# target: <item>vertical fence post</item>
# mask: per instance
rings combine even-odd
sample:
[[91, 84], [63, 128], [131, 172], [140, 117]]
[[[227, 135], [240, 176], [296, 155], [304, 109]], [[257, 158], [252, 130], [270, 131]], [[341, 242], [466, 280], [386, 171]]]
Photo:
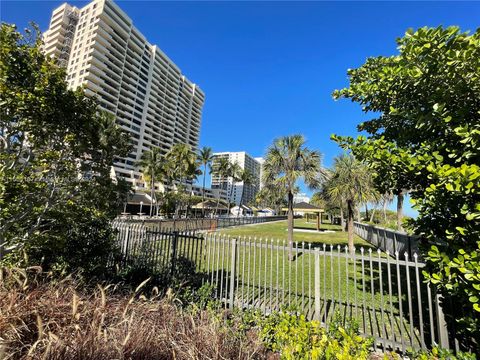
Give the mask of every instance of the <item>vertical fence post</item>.
[[174, 231], [172, 235], [173, 235], [172, 241], [171, 244], [171, 274], [173, 277], [175, 270], [176, 261], [177, 253], [177, 249], [178, 237], [179, 233], [178, 231]]
[[130, 226], [127, 226], [126, 228], [125, 235], [125, 239], [124, 248], [122, 252], [122, 256], [123, 264], [126, 265], [128, 256], [129, 243], [130, 237]]
[[315, 299], [314, 298], [315, 307], [315, 319], [320, 321], [321, 317], [321, 302], [320, 295], [321, 297], [320, 290], [320, 256], [318, 248], [315, 251], [315, 257], [314, 266], [315, 266], [314, 273], [314, 289], [315, 295], [314, 293]]
[[439, 339], [438, 337], [440, 347], [444, 348], [445, 349], [450, 349], [448, 337], [448, 331], [442, 307], [440, 305], [442, 298], [440, 294], [436, 294], [436, 303], [437, 321], [438, 331]]
[[236, 263], [236, 240], [237, 239], [233, 238], [231, 244], [231, 261], [230, 282], [230, 288], [229, 301], [229, 305], [231, 309], [234, 307], [234, 303], [235, 279], [236, 273], [235, 275]]

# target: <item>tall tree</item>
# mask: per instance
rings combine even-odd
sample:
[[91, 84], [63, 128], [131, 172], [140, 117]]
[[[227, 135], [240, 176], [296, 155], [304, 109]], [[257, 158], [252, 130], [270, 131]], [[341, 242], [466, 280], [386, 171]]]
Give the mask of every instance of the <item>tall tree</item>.
[[187, 207], [187, 216], [190, 212], [192, 203], [192, 199], [194, 195], [193, 192], [193, 184], [201, 173], [203, 172], [200, 170], [201, 165], [201, 161], [197, 157], [192, 155], [188, 161], [188, 165], [186, 171], [186, 180], [190, 187], [188, 192]]
[[344, 214], [346, 206], [346, 202], [344, 196], [344, 194], [336, 192], [337, 193], [331, 193], [328, 188], [331, 179], [333, 175], [331, 170], [327, 169], [325, 172], [325, 179], [320, 190], [317, 194], [318, 197], [324, 199], [329, 209], [332, 211], [335, 209], [338, 209], [340, 217], [340, 221], [342, 232], [346, 231], [346, 223], [344, 218]]
[[288, 204], [288, 230], [289, 256], [292, 260], [294, 218], [293, 209], [293, 199], [295, 186], [297, 181], [302, 178], [307, 186], [311, 188], [315, 188], [319, 186], [321, 182], [321, 157], [320, 152], [308, 149], [305, 145], [305, 138], [301, 135], [292, 135], [276, 139], [268, 149], [265, 157], [263, 177], [264, 183], [284, 188], [287, 194]]
[[459, 342], [466, 347], [480, 348], [480, 223], [480, 28], [473, 33], [462, 33], [458, 27], [409, 29], [404, 37], [397, 40], [399, 53], [393, 56], [369, 58], [360, 68], [349, 70], [350, 87], [334, 92], [335, 98], [347, 98], [360, 104], [365, 112], [371, 112], [374, 118], [359, 125], [359, 129], [367, 132], [368, 137], [338, 139], [342, 145], [351, 149], [358, 158], [365, 159], [378, 175], [375, 180], [381, 193], [391, 191], [398, 196], [400, 190], [410, 189], [410, 196], [419, 216], [410, 222], [411, 229], [425, 239], [424, 253], [427, 264], [424, 272], [429, 280], [446, 299], [443, 303], [447, 320], [455, 323]]
[[[190, 186], [190, 194], [191, 192], [191, 186], [192, 182], [200, 172], [199, 171], [199, 165], [200, 165], [197, 154], [193, 150], [190, 145], [182, 143], [177, 143], [169, 150], [165, 156], [169, 164], [170, 169], [171, 169], [173, 184], [176, 188], [177, 193], [183, 194], [186, 190], [188, 183]], [[175, 215], [177, 218], [180, 207], [183, 207], [183, 201], [180, 201], [181, 205], [180, 206], [175, 206]]]
[[332, 174], [326, 185], [326, 189], [332, 198], [341, 199], [346, 202], [347, 212], [347, 220], [348, 242], [350, 251], [354, 253], [354, 213], [357, 205], [371, 198], [373, 187], [369, 170], [364, 164], [357, 160], [351, 155], [344, 154], [334, 159], [334, 165], [332, 170]]
[[145, 181], [149, 184], [151, 201], [150, 212], [151, 217], [154, 213], [154, 203], [157, 210], [159, 206], [158, 201], [156, 194], [155, 187], [158, 182], [162, 181], [168, 177], [168, 163], [162, 154], [159, 148], [153, 148], [149, 151], [145, 152], [144, 153], [141, 160], [139, 161], [138, 166], [140, 166], [142, 171], [141, 171]]
[[281, 208], [287, 206], [287, 194], [285, 188], [284, 188], [270, 184], [265, 184], [263, 188], [258, 192], [255, 199], [255, 203], [263, 207], [269, 207], [274, 210], [276, 214], [280, 214]]
[[6, 260], [22, 265], [42, 265], [45, 269], [62, 268], [68, 271], [83, 269], [84, 274], [103, 274], [109, 257], [113, 251], [113, 231], [110, 222], [120, 208], [128, 187], [121, 179], [114, 180], [111, 176], [111, 167], [115, 158], [127, 156], [130, 148], [128, 136], [116, 125], [112, 117], [98, 111], [96, 102], [85, 96], [81, 88], [75, 91], [69, 90], [65, 78], [65, 71], [43, 55], [41, 37], [36, 28], [30, 29], [22, 36], [13, 25], [2, 24], [0, 31], [0, 247], [5, 246], [11, 251]]
[[324, 195], [325, 194], [320, 191], [316, 191], [312, 196], [310, 200], [310, 203], [318, 207], [324, 208], [327, 206], [327, 202]]
[[[215, 158], [212, 164], [212, 174], [218, 177], [222, 188], [222, 190], [226, 190], [227, 182], [230, 170], [230, 163], [227, 158], [221, 157]], [[220, 202], [220, 193], [216, 205], [215, 213], [217, 215]], [[229, 202], [229, 199], [226, 200]]]
[[240, 211], [241, 206], [242, 208], [245, 191], [246, 186], [252, 186], [254, 183], [255, 179], [253, 175], [248, 169], [244, 169], [241, 173], [240, 178], [239, 176], [239, 181], [241, 181], [243, 185], [242, 193], [241, 195], [240, 202], [237, 213], [237, 217], [238, 215], [239, 217]]
[[242, 173], [242, 169], [238, 163], [236, 162], [232, 162], [234, 163], [229, 163], [229, 166], [227, 172], [227, 181], [232, 183], [231, 184], [230, 189], [228, 196], [228, 215], [230, 215], [230, 210], [232, 199], [233, 191], [236, 184], [236, 183], [240, 181], [240, 178]]
[[[392, 194], [388, 192], [381, 196], [380, 201], [382, 202], [383, 214], [384, 222], [387, 223], [387, 207], [393, 200], [394, 199], [393, 194]], [[397, 220], [398, 222], [398, 217]]]
[[[199, 158], [202, 164], [204, 169], [203, 172], [203, 179], [202, 198], [202, 202], [206, 201], [205, 200], [205, 185], [207, 173], [207, 170], [211, 164], [213, 157], [213, 152], [211, 148], [205, 146], [200, 150], [199, 154]], [[203, 210], [203, 216], [205, 216], [205, 210]]]

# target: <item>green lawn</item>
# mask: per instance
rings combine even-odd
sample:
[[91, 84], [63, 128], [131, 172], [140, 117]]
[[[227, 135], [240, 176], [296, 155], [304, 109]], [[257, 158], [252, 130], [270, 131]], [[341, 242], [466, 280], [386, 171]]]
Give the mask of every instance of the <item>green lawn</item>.
[[[279, 221], [275, 222], [255, 225], [242, 226], [231, 228], [218, 230], [218, 233], [225, 234], [232, 236], [241, 236], [273, 239], [282, 241], [286, 241], [287, 237], [287, 221]], [[339, 245], [344, 246], [348, 244], [347, 232], [342, 232], [340, 225], [322, 224], [321, 229], [335, 232], [329, 232], [311, 233], [298, 231], [294, 231], [294, 241], [316, 244]], [[295, 230], [308, 229], [316, 229], [316, 222], [308, 222], [304, 219], [295, 219]], [[354, 242], [356, 247], [375, 248], [371, 244], [355, 235]]]

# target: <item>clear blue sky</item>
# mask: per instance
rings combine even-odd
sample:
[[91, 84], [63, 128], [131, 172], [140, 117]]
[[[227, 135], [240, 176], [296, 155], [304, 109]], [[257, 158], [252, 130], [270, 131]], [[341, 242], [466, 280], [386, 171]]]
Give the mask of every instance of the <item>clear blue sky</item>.
[[[329, 166], [340, 150], [329, 138], [330, 134], [355, 135], [357, 124], [366, 119], [359, 106], [346, 101], [333, 102], [331, 95], [333, 90], [347, 85], [346, 70], [363, 64], [368, 56], [391, 55], [396, 53], [396, 38], [402, 36], [408, 27], [459, 25], [462, 30], [474, 31], [480, 24], [480, 2], [198, 2], [116, 1], [151, 43], [156, 44], [177, 64], [188, 77], [205, 91], [206, 99], [201, 130], [201, 145], [209, 145], [216, 151], [246, 151], [255, 156], [261, 156], [275, 137], [296, 133], [304, 133], [310, 147], [320, 150], [324, 156], [324, 165]], [[64, 1], [2, 1], [0, 17], [4, 21], [17, 24], [20, 29], [33, 19], [43, 30], [47, 28], [52, 10]], [[73, 5], [82, 6], [88, 2], [70, 1]], [[407, 214], [413, 214], [407, 203]]]

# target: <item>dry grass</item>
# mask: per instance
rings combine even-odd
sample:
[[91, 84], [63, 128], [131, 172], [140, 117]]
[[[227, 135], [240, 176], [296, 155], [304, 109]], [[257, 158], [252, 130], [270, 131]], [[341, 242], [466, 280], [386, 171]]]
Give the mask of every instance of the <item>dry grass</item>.
[[54, 281], [35, 269], [25, 270], [0, 270], [0, 359], [179, 359], [245, 359], [266, 358], [265, 353], [254, 331], [243, 333], [236, 328], [235, 321], [226, 324], [225, 317], [215, 315], [211, 312], [200, 310], [193, 313], [181, 310], [174, 303], [171, 297], [161, 299], [154, 294], [148, 298], [141, 294], [141, 285], [134, 294], [124, 295], [112, 286], [99, 286], [95, 289], [88, 291], [78, 285], [78, 281], [70, 277], [60, 281]]

